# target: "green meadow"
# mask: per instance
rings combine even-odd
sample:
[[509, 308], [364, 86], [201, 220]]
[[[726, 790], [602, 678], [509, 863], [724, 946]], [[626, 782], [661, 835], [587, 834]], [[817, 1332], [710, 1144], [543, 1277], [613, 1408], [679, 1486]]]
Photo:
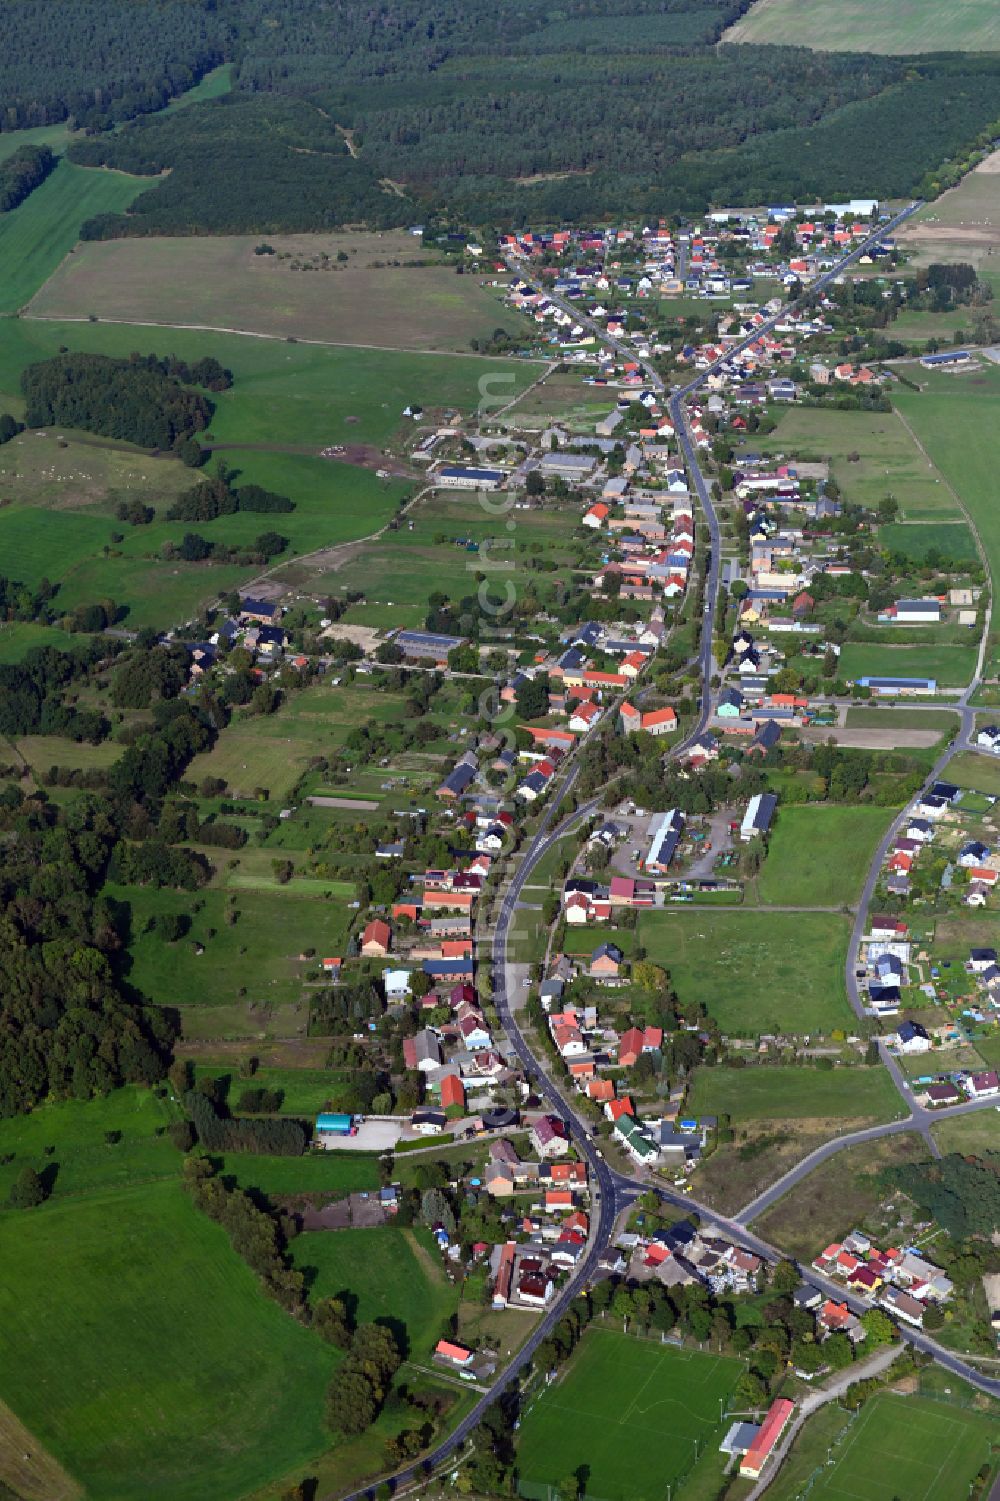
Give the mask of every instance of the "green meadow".
[[667, 969], [682, 1006], [703, 1003], [725, 1032], [748, 1037], [770, 1030], [797, 1034], [825, 1032], [847, 1025], [850, 1020], [843, 979], [850, 923], [845, 917], [832, 913], [764, 911], [716, 908], [710, 911], [684, 910], [639, 913], [639, 939], [651, 960]]
[[763, 904], [827, 907], [856, 902], [860, 887], [879, 840], [893, 817], [890, 809], [857, 805], [812, 804], [780, 808], [769, 839], [767, 855], [756, 883], [758, 896]]
[[902, 1113], [899, 1095], [884, 1067], [840, 1067], [824, 1071], [811, 1066], [787, 1067], [775, 1065], [737, 1069], [719, 1068], [699, 1069], [693, 1077], [686, 1100], [686, 1108], [692, 1115], [727, 1114], [736, 1122], [759, 1119], [770, 1120], [808, 1118], [893, 1120]]
[[232, 1250], [225, 1232], [196, 1211], [177, 1179], [51, 1202], [33, 1211], [0, 1213], [0, 1255], [5, 1270], [0, 1289], [0, 1396], [88, 1492], [104, 1501], [232, 1501], [316, 1454], [326, 1444], [322, 1421], [324, 1391], [341, 1357], [264, 1296], [254, 1275]]

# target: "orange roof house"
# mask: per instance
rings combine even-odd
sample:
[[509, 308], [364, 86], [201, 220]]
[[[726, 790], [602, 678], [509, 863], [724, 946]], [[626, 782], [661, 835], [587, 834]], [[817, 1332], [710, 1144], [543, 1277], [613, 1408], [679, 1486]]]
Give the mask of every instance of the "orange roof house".
[[367, 924], [361, 935], [360, 954], [364, 957], [384, 957], [388, 954], [391, 943], [391, 931], [388, 923], [380, 919], [375, 919]]

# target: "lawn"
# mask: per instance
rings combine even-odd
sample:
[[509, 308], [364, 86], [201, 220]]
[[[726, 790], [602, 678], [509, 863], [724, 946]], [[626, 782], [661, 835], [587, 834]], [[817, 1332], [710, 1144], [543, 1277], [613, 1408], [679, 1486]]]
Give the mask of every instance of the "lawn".
[[276, 255], [255, 255], [260, 236], [147, 237], [87, 243], [61, 265], [31, 303], [32, 315], [69, 319], [94, 315], [109, 322], [201, 326], [348, 345], [468, 353], [471, 339], [489, 340], [497, 326], [531, 341], [534, 329], [522, 315], [502, 304], [502, 292], [487, 287], [485, 274], [456, 276], [455, 265], [433, 259], [420, 240], [401, 230], [383, 233], [355, 232], [269, 236]]
[[878, 1394], [851, 1416], [837, 1406], [823, 1410], [808, 1422], [769, 1489], [769, 1501], [797, 1501], [807, 1490], [811, 1501], [882, 1501], [897, 1496], [909, 1501], [953, 1501], [968, 1494], [974, 1477], [982, 1464], [997, 1464], [991, 1443], [996, 1437], [996, 1416], [918, 1396], [901, 1396], [887, 1392]]
[[256, 1088], [281, 1091], [283, 1096], [281, 1112], [310, 1119], [325, 1109], [337, 1109], [339, 1106], [328, 1104], [349, 1077], [347, 1073], [318, 1068], [278, 1067], [263, 1065], [257, 1068], [252, 1077], [242, 1078], [228, 1065], [214, 1065], [209, 1062], [196, 1065], [196, 1075], [213, 1077], [228, 1076], [230, 1083], [228, 1098], [231, 1110], [237, 1111], [240, 1096], [243, 1091]]
[[[15, 1179], [26, 1165], [44, 1174], [56, 1198], [135, 1184], [158, 1178], [177, 1177], [182, 1160], [164, 1131], [177, 1112], [166, 1100], [139, 1086], [129, 1086], [92, 1101], [51, 1102], [41, 1105], [29, 1115], [0, 1120], [0, 1204], [4, 1203]], [[105, 1138], [108, 1132], [119, 1133], [119, 1139], [112, 1144]]]
[[649, 958], [668, 969], [682, 1006], [704, 1004], [724, 1032], [751, 1037], [767, 1030], [797, 1034], [827, 1032], [850, 1023], [843, 978], [849, 931], [848, 920], [836, 914], [761, 912], [744, 909], [721, 908], [640, 913], [639, 936]]
[[699, 1473], [705, 1471], [721, 1483], [723, 1461], [717, 1450], [723, 1427], [721, 1412], [743, 1368], [735, 1359], [667, 1347], [602, 1327], [589, 1330], [557, 1381], [534, 1398], [521, 1422], [518, 1450], [521, 1495], [535, 1501], [548, 1501], [568, 1475], [585, 1471], [584, 1495], [603, 1501], [662, 1501], [667, 1489], [690, 1476], [700, 1447]]
[[91, 1495], [110, 1501], [219, 1501], [237, 1497], [309, 1459], [324, 1447], [322, 1396], [340, 1357], [262, 1294], [256, 1278], [231, 1248], [225, 1232], [196, 1210], [176, 1180], [49, 1204], [32, 1212], [0, 1214], [0, 1254], [4, 1267], [0, 1301], [0, 1396]]
[[[269, 892], [238, 892], [235, 907], [239, 915], [233, 927], [225, 921], [226, 895], [219, 889], [206, 889], [194, 896], [184, 892], [110, 885], [106, 894], [130, 907], [130, 932], [124, 967], [126, 981], [155, 1003], [171, 1006], [227, 1005], [241, 999], [241, 989], [257, 1006], [267, 1007], [301, 998], [303, 976], [317, 964], [298, 957], [307, 948], [335, 954], [342, 951], [347, 929], [347, 912], [341, 903]], [[191, 927], [185, 936], [171, 944], [146, 929], [150, 918], [163, 912], [191, 917]]]
[[834, 1118], [838, 1116], [886, 1121], [899, 1117], [903, 1113], [900, 1097], [886, 1070], [881, 1067], [840, 1067], [825, 1071], [813, 1067], [757, 1066], [741, 1069], [717, 1068], [699, 1069], [692, 1080], [686, 1100], [686, 1110], [694, 1116], [729, 1114], [734, 1122], [755, 1119]]
[[935, 679], [941, 689], [965, 687], [972, 680], [977, 660], [977, 643], [971, 642], [967, 645], [926, 644], [900, 645], [883, 645], [876, 643], [857, 643], [848, 641], [841, 652], [839, 671], [843, 679], [851, 681], [864, 676], [890, 676], [929, 677]]
[[918, 709], [852, 706], [847, 709], [846, 726], [850, 728], [906, 729], [937, 730], [943, 733], [956, 729], [959, 722], [955, 713], [943, 708], [922, 710]]
[[61, 159], [47, 179], [18, 207], [0, 216], [0, 314], [15, 313], [29, 301], [77, 242], [81, 223], [97, 214], [122, 212], [148, 184], [148, 180], [113, 171], [80, 168]]
[[859, 805], [812, 804], [780, 808], [768, 845], [768, 853], [756, 884], [762, 904], [806, 906], [835, 906], [856, 902], [873, 854], [893, 815], [889, 809]]
[[460, 1294], [444, 1275], [439, 1251], [429, 1231], [386, 1228], [307, 1232], [297, 1237], [291, 1247], [294, 1263], [306, 1276], [312, 1298], [345, 1295], [357, 1322], [383, 1322], [393, 1327], [406, 1354], [421, 1363], [429, 1358], [437, 1341], [448, 1333], [447, 1321], [457, 1308]]
[[905, 54], [941, 51], [1000, 51], [1000, 16], [991, 0], [955, 0], [945, 8], [936, 0], [884, 0], [876, 7], [864, 0], [839, 0], [834, 8], [823, 0], [760, 0], [722, 37], [725, 42], [808, 47], [816, 50], [864, 53]]

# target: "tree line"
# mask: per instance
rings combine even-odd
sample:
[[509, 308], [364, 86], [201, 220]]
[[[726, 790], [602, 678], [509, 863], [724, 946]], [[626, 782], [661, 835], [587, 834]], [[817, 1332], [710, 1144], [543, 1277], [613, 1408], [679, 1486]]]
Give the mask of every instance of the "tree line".
[[13, 153], [0, 163], [0, 212], [6, 212], [15, 208], [29, 196], [31, 192], [43, 182], [56, 165], [56, 157], [48, 146], [26, 145]]
[[289, 513], [295, 509], [295, 504], [290, 498], [255, 484], [233, 487], [231, 474], [224, 472], [195, 486], [178, 497], [165, 514], [167, 520], [208, 521], [238, 512], [275, 513]]

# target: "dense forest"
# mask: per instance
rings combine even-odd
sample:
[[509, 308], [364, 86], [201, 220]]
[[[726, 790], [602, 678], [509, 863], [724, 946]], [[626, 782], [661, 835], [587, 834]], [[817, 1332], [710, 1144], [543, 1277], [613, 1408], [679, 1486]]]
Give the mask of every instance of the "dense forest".
[[7, 212], [15, 208], [38, 186], [42, 183], [56, 165], [56, 157], [48, 146], [27, 145], [14, 152], [0, 164], [0, 212]]
[[[25, 368], [20, 383], [26, 401], [25, 422], [30, 427], [63, 426], [77, 428], [150, 448], [171, 448], [192, 441], [195, 433], [207, 428], [215, 407], [202, 393], [186, 389], [178, 375], [171, 372], [172, 362], [151, 356], [119, 359], [97, 354], [67, 353]], [[209, 362], [213, 369], [222, 370], [214, 360]], [[193, 372], [183, 365], [189, 379]]]
[[10, 0], [4, 7], [4, 34], [2, 126], [6, 130], [54, 123], [67, 119], [88, 129], [100, 129], [163, 107], [172, 97], [189, 88], [233, 49], [236, 32], [214, 0], [148, 0], [140, 5], [131, 0]]

